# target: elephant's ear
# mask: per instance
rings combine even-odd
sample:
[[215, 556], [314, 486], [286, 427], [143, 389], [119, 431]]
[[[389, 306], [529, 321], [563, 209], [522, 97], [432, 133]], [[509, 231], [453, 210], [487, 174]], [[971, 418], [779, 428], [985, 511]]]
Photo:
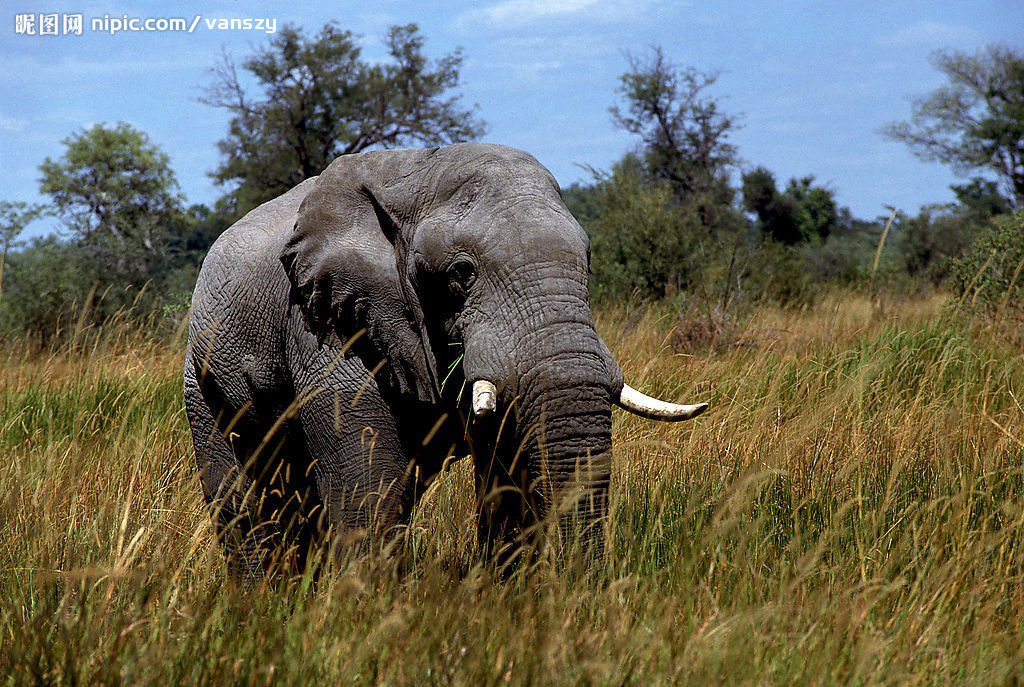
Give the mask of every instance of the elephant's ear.
[[293, 300], [299, 304], [307, 328], [322, 342], [333, 330], [344, 341], [359, 334], [352, 348], [370, 369], [381, 367], [375, 378], [382, 387], [433, 404], [439, 397], [436, 367], [420, 305], [406, 276], [403, 232], [366, 184], [357, 183], [349, 176], [329, 167], [300, 206], [294, 232], [281, 253], [281, 261], [291, 283]]

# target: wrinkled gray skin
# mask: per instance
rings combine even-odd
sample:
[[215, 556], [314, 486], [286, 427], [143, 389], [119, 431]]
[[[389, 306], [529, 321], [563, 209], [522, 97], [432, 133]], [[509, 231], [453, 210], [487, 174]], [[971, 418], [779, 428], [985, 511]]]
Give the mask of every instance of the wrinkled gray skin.
[[[485, 546], [506, 545], [567, 499], [575, 506], [559, 511], [562, 523], [578, 517], [601, 548], [600, 522], [606, 511], [611, 445], [611, 405], [624, 385], [619, 367], [595, 331], [588, 300], [589, 239], [563, 204], [555, 179], [534, 158], [522, 152], [497, 145], [461, 144], [439, 149], [378, 151], [337, 158], [324, 173], [250, 212], [216, 242], [205, 261], [193, 297], [183, 390], [204, 492], [235, 574], [259, 574], [273, 563], [301, 563], [309, 544], [331, 525], [336, 533], [364, 527], [377, 542], [406, 521], [415, 500], [448, 457], [474, 453], [480, 536]], [[471, 417], [469, 386], [482, 378], [498, 386], [498, 409], [488, 418]]]

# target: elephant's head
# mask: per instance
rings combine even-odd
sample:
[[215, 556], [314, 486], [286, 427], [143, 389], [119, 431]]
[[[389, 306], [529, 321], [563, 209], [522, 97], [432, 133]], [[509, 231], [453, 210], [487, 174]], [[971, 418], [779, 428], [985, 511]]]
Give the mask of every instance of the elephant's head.
[[[483, 522], [509, 531], [529, 524], [571, 495], [570, 512], [594, 523], [604, 514], [609, 481], [612, 403], [649, 417], [682, 420], [702, 412], [707, 405], [677, 406], [648, 398], [624, 385], [620, 368], [596, 332], [588, 299], [589, 239], [562, 202], [556, 181], [534, 158], [522, 152], [496, 145], [462, 144], [434, 150], [380, 151], [338, 158], [322, 175], [301, 206], [295, 232], [281, 257], [311, 331], [324, 338], [334, 330], [343, 340], [365, 331], [354, 347], [370, 367], [379, 367], [378, 383], [385, 392], [451, 411], [457, 402], [471, 420], [470, 443], [474, 443]], [[488, 507], [484, 493], [497, 484], [516, 497], [499, 496]]]

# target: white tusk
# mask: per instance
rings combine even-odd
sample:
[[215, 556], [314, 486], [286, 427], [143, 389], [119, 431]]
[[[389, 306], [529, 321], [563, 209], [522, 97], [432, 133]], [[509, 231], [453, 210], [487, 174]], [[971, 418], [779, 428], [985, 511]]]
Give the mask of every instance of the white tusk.
[[623, 408], [641, 416], [651, 419], [669, 421], [677, 421], [690, 419], [704, 412], [708, 407], [707, 402], [694, 405], [683, 405], [666, 402], [646, 395], [628, 386], [624, 385], [617, 403]]
[[495, 410], [496, 406], [496, 388], [494, 384], [486, 380], [478, 380], [473, 383], [472, 392], [473, 413], [478, 416], [483, 416]]

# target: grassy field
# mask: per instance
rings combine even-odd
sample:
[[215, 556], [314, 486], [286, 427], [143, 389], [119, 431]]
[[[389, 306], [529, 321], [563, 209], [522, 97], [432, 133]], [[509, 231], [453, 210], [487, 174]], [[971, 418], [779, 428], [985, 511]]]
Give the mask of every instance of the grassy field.
[[315, 583], [308, 576], [246, 591], [230, 584], [202, 502], [180, 392], [181, 347], [113, 335], [73, 353], [36, 354], [7, 349], [0, 358], [0, 684], [637, 684], [1019, 684], [1024, 678], [1024, 363], [1015, 333], [944, 314], [942, 298], [890, 303], [883, 309], [850, 294], [803, 312], [761, 310], [706, 348], [688, 348], [695, 324], [671, 314], [600, 312], [599, 326], [633, 386], [670, 399], [712, 402], [709, 413], [688, 423], [665, 426], [615, 412], [616, 449], [609, 557], [585, 570], [539, 562], [533, 570], [498, 585], [474, 561], [469, 465], [459, 464], [431, 487], [409, 530], [402, 572], [385, 559], [342, 559]]

